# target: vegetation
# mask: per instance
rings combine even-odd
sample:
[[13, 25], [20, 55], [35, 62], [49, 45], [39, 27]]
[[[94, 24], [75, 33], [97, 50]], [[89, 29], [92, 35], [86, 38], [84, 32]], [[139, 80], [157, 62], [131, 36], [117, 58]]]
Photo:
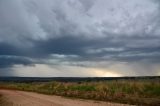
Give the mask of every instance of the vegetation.
[[0, 84], [0, 88], [3, 89], [11, 89], [28, 91], [41, 93], [48, 94], [53, 95], [51, 94], [63, 96], [80, 98], [87, 99], [92, 99], [96, 100], [109, 101], [123, 103], [139, 105], [152, 106], [160, 106], [160, 79], [156, 79], [150, 80], [145, 79], [143, 80], [116, 80], [106, 81], [102, 81], [84, 82], [86, 81], [80, 82], [41, 82], [21, 83], [17, 83], [13, 82], [5, 83], [1, 82]]

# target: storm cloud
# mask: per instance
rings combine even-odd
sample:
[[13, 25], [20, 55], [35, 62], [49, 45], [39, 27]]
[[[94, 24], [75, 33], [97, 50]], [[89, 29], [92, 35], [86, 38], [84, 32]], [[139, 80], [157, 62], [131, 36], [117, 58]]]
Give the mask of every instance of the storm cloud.
[[106, 72], [105, 76], [114, 76], [151, 75], [160, 75], [160, 22], [160, 2], [157, 0], [111, 0], [61, 0], [63, 1], [55, 0], [16, 0], [12, 1], [2, 0], [0, 2], [0, 72], [1, 76], [5, 75], [32, 76], [37, 76], [37, 73], [43, 72], [40, 76], [51, 76], [101, 76]]

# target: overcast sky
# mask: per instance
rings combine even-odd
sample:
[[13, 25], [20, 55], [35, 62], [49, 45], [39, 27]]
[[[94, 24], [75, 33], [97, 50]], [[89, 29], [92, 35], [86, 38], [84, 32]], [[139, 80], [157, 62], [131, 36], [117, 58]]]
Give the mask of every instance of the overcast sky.
[[112, 77], [121, 76], [149, 76], [160, 75], [160, 0], [0, 0], [0, 76], [20, 76], [43, 77], [107, 77], [114, 76]]

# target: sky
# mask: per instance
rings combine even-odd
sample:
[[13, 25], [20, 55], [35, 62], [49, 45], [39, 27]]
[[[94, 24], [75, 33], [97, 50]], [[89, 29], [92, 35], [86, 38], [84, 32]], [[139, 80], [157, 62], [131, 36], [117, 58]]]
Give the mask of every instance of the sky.
[[0, 0], [0, 76], [10, 76], [33, 77], [108, 77], [131, 76], [160, 76], [160, 0]]

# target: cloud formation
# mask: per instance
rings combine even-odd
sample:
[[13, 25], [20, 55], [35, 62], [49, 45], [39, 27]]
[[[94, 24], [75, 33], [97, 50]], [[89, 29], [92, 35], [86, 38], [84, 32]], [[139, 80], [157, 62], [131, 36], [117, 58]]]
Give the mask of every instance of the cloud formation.
[[[45, 68], [48, 70], [59, 70], [61, 74], [57, 74], [64, 76], [67, 72], [56, 67], [75, 67], [70, 70], [74, 70], [76, 66], [79, 71], [79, 75], [83, 76], [81, 69], [88, 70], [93, 68], [111, 73], [112, 72], [121, 75], [159, 75], [160, 71], [158, 67], [160, 63], [160, 18], [160, 2], [157, 0], [130, 0], [132, 1], [124, 0], [75, 0], [61, 0], [63, 1], [55, 0], [16, 0], [12, 1], [2, 0], [0, 2], [0, 74], [5, 75], [3, 70], [11, 69], [13, 74], [15, 70], [20, 70], [16, 67], [22, 68], [33, 67], [32, 71], [40, 69], [38, 66], [48, 67], [55, 66], [51, 68]], [[71, 74], [67, 76], [72, 76], [73, 71], [69, 71]], [[24, 73], [24, 77], [26, 72], [23, 71], [20, 73]], [[125, 70], [126, 70], [130, 73], [128, 74]]]

